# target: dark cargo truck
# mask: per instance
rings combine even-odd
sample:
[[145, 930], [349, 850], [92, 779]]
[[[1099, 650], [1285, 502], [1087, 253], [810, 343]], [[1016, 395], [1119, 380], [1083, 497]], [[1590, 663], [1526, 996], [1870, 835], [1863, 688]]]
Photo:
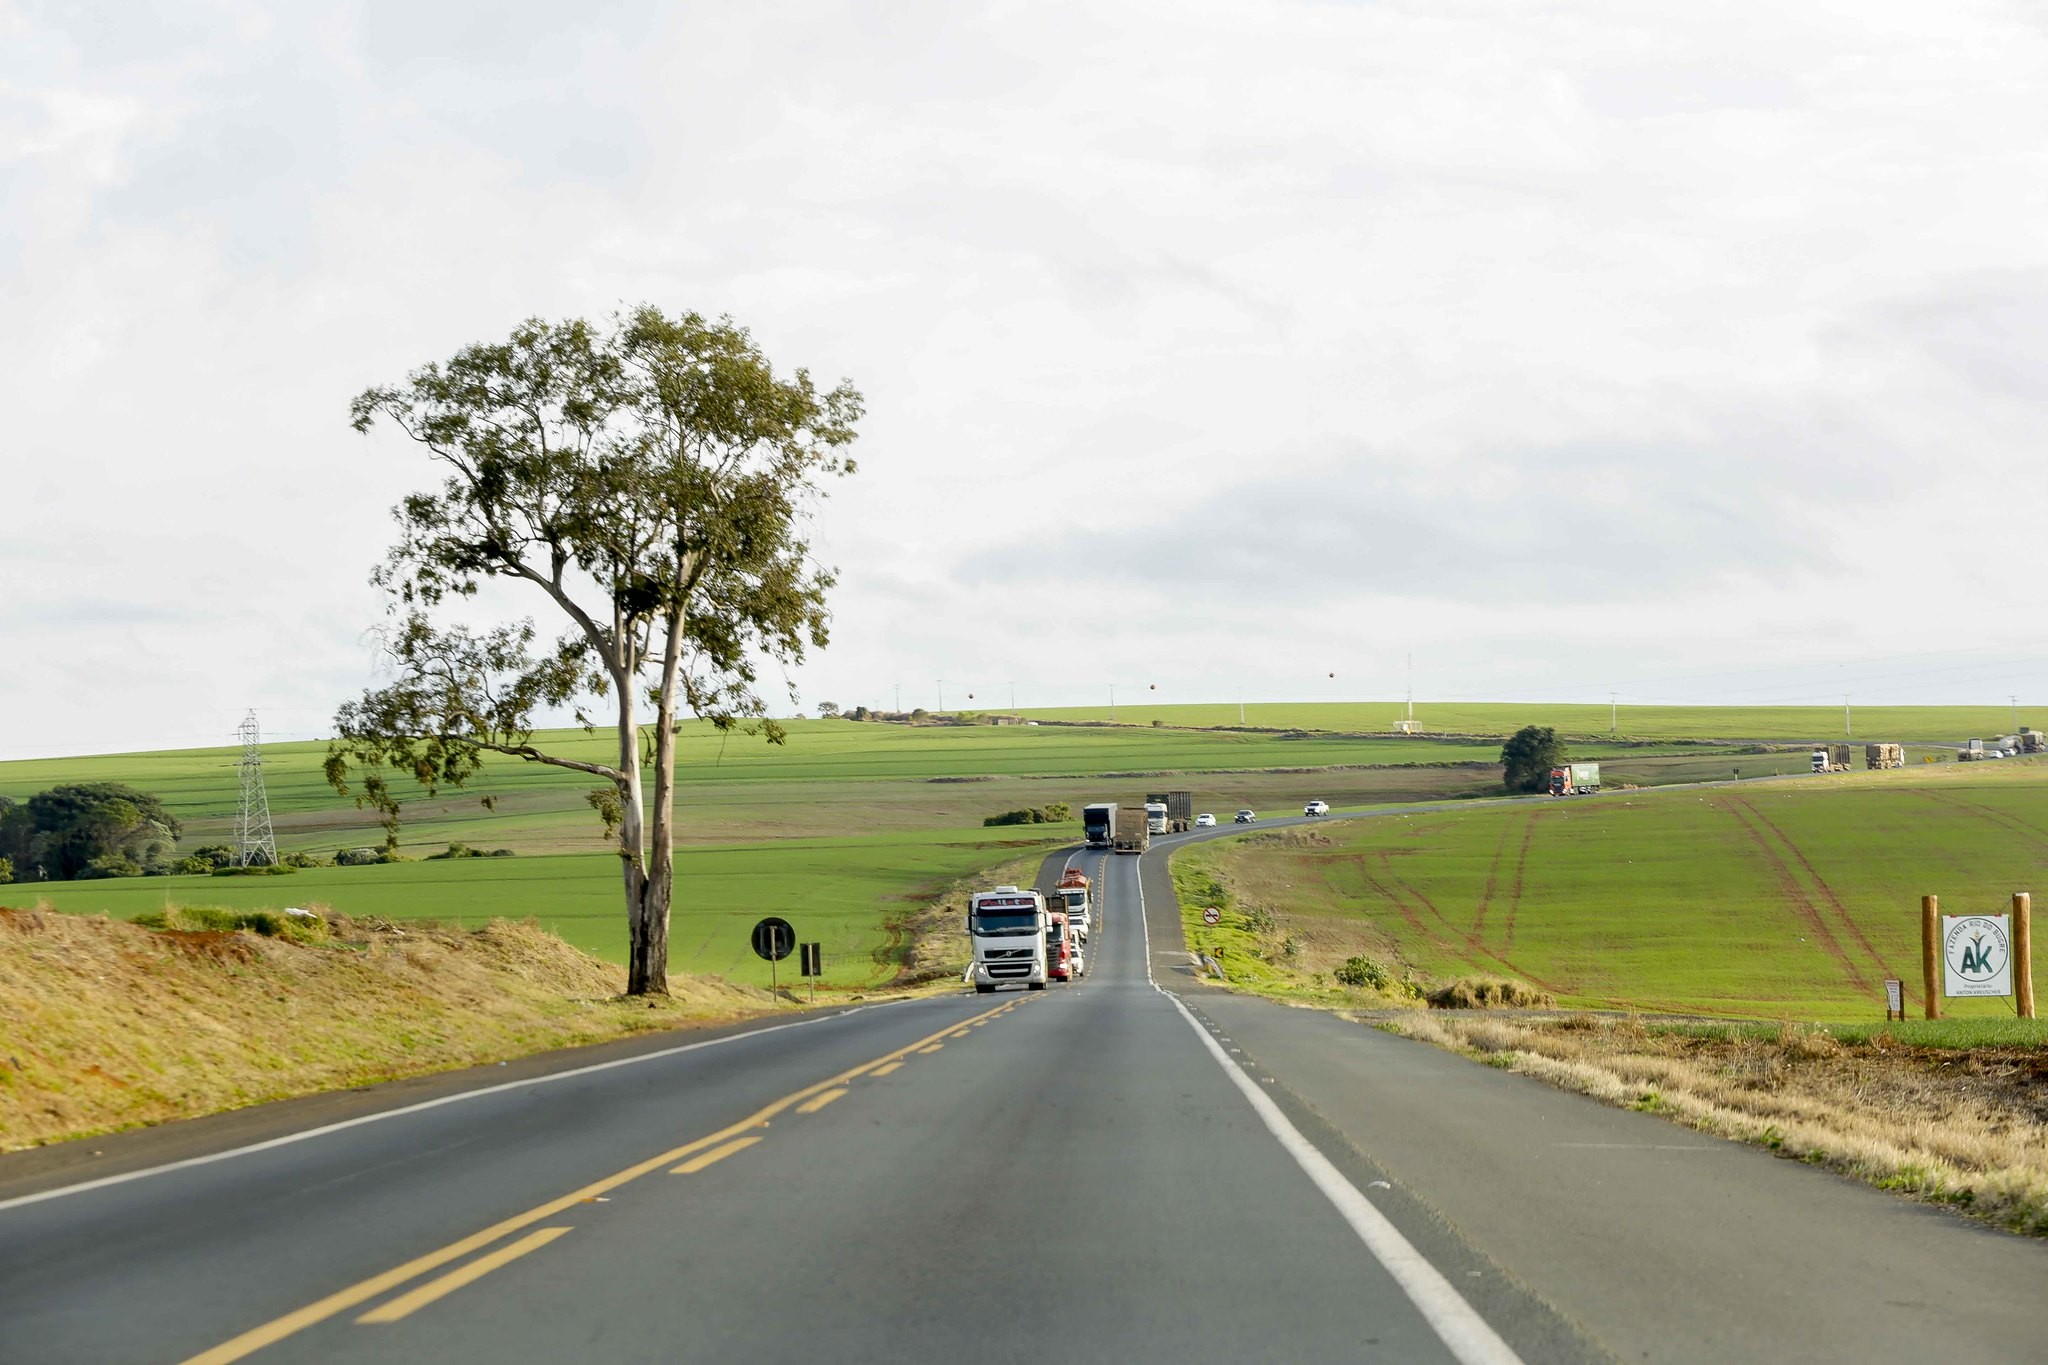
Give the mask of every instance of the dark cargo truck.
[[1146, 801], [1148, 805], [1158, 804], [1166, 807], [1166, 818], [1164, 832], [1171, 833], [1185, 833], [1193, 829], [1194, 813], [1192, 792], [1185, 790], [1147, 794]]
[[1118, 813], [1117, 803], [1095, 803], [1084, 807], [1083, 814], [1084, 836], [1087, 846], [1093, 848], [1110, 848], [1113, 842]]

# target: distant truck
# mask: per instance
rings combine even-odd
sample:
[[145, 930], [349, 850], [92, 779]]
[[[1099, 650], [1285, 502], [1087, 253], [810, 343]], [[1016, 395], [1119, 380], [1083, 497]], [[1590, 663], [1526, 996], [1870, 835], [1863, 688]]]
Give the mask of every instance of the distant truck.
[[1117, 803], [1092, 803], [1083, 808], [1084, 839], [1089, 848], [1108, 848], [1112, 845], [1118, 812]]
[[2023, 727], [2018, 735], [2019, 751], [2023, 754], [2035, 754], [2048, 752], [2048, 736], [2038, 731]]
[[1048, 898], [1048, 904], [1063, 908], [1079, 940], [1084, 944], [1090, 939], [1095, 918], [1092, 900], [1092, 885], [1089, 878], [1077, 869], [1070, 868], [1065, 870], [1056, 889]]
[[1601, 784], [1599, 765], [1595, 763], [1571, 763], [1551, 769], [1549, 779], [1549, 795], [1564, 796], [1597, 792]]
[[1845, 772], [1851, 770], [1851, 746], [1844, 744], [1832, 744], [1814, 747], [1811, 754], [1811, 770], [1816, 773]]
[[1038, 891], [1002, 886], [970, 896], [966, 925], [972, 941], [973, 960], [968, 974], [978, 993], [990, 993], [1003, 984], [1023, 984], [1030, 990], [1043, 990], [1051, 975], [1047, 951], [1047, 937], [1052, 925], [1045, 899]]
[[1966, 741], [1958, 754], [1958, 761], [1976, 761], [1986, 759], [1987, 753], [1983, 739], [1974, 738]]
[[1078, 979], [1085, 970], [1078, 941], [1064, 912], [1055, 910], [1048, 913], [1049, 922], [1045, 932], [1045, 944], [1049, 975], [1053, 980], [1070, 981]]
[[1151, 831], [1147, 814], [1143, 809], [1126, 809], [1117, 811], [1112, 847], [1115, 853], [1143, 853], [1149, 849]]
[[1165, 803], [1148, 801], [1144, 807], [1148, 832], [1154, 834], [1164, 834], [1169, 832], [1167, 808]]
[[1192, 792], [1184, 790], [1147, 794], [1146, 801], [1149, 812], [1155, 805], [1164, 807], [1164, 827], [1154, 826], [1153, 833], [1186, 833], [1194, 828], [1194, 809]]
[[1903, 768], [1905, 763], [1902, 745], [1894, 744], [1871, 744], [1865, 746], [1864, 755], [1867, 769], [1874, 770]]

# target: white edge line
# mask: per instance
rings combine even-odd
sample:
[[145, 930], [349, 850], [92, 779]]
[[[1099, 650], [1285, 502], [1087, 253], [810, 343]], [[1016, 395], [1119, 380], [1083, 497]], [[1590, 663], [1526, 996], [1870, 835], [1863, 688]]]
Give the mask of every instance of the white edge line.
[[[1521, 1365], [1520, 1358], [1425, 1257], [1394, 1226], [1291, 1122], [1272, 1100], [1256, 1086], [1203, 1029], [1179, 997], [1153, 980], [1147, 927], [1146, 978], [1171, 1003], [1276, 1139], [1329, 1201], [1411, 1301], [1461, 1365]], [[1138, 889], [1141, 924], [1145, 921], [1141, 868]]]
[[791, 1021], [637, 1055], [520, 1080], [508, 1081], [332, 1123], [231, 1149], [1, 1200], [0, 1212], [19, 1207], [266, 1151], [325, 1136], [352, 1128], [522, 1088], [548, 1084], [621, 1067], [655, 1061], [700, 1049], [839, 1019], [893, 1002], [879, 1002], [817, 1017]]

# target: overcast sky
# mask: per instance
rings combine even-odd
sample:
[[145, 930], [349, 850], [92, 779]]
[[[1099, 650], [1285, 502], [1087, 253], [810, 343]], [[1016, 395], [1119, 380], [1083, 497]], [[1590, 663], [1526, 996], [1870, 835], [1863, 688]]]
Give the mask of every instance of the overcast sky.
[[2048, 10], [2027, 0], [1724, 0], [1690, 7], [1617, 0], [776, 4], [0, 3], [0, 398], [0, 757], [227, 742], [251, 705], [272, 735], [310, 737], [375, 674], [369, 570], [390, 539], [389, 507], [431, 473], [399, 437], [348, 429], [349, 398], [531, 316], [598, 316], [624, 303], [732, 314], [780, 365], [853, 381], [868, 398], [858, 476], [837, 485], [816, 527], [820, 557], [840, 568], [833, 645], [795, 678], [806, 702], [946, 704], [1102, 705], [1112, 684], [1169, 701], [1398, 697], [1410, 653], [1420, 697], [1645, 702], [2048, 701], [2041, 547], [2048, 317]]

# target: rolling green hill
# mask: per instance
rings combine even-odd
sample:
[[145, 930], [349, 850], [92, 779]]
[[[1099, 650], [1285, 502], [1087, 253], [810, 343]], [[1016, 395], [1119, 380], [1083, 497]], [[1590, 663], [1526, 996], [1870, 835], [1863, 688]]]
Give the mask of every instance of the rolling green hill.
[[[1459, 808], [1324, 825], [1305, 843], [1281, 834], [1183, 855], [1218, 876], [1243, 905], [1269, 907], [1309, 950], [1303, 968], [1327, 967], [1353, 951], [1397, 961], [1434, 977], [1504, 974], [1554, 991], [1561, 1004], [1726, 1015], [1842, 1020], [1882, 1017], [1884, 978], [1902, 979], [1914, 1015], [1921, 1005], [1919, 907], [1922, 894], [1938, 894], [1947, 912], [2001, 913], [2014, 890], [2048, 890], [2048, 760], [2017, 760], [1701, 789], [1604, 793], [1594, 797]], [[1948, 1002], [1953, 1015], [2010, 1016], [2009, 1001]]]

